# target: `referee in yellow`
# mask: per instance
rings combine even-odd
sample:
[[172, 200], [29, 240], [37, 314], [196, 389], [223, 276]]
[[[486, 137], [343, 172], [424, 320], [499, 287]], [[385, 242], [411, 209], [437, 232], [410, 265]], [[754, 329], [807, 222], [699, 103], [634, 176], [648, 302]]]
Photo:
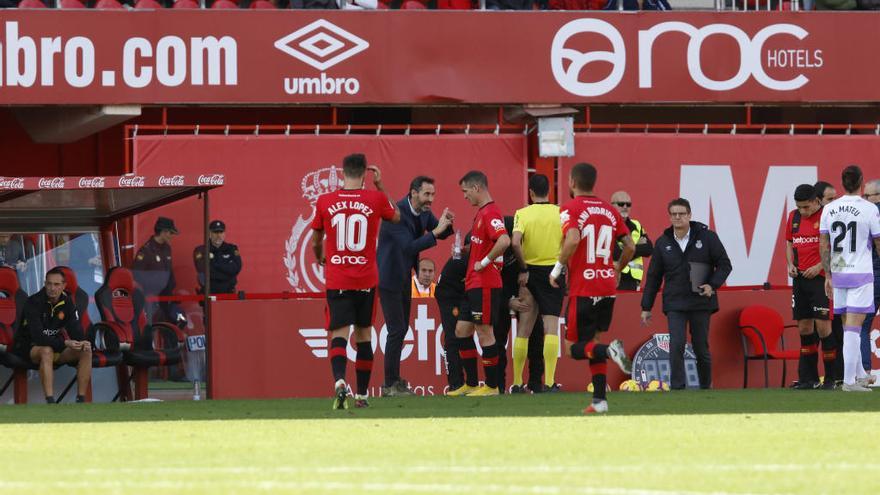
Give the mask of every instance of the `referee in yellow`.
[[531, 392], [556, 392], [561, 388], [555, 381], [555, 373], [559, 349], [558, 320], [561, 312], [565, 287], [554, 288], [549, 283], [549, 275], [559, 255], [562, 236], [559, 207], [549, 202], [549, 181], [546, 175], [536, 174], [529, 178], [529, 196], [532, 204], [516, 211], [514, 219], [512, 246], [520, 267], [520, 300], [531, 309], [519, 314], [513, 349], [513, 386], [511, 393], [525, 392], [522, 376], [525, 362], [528, 354], [528, 342], [538, 316], [542, 317], [544, 330], [543, 356], [545, 368], [544, 389]]

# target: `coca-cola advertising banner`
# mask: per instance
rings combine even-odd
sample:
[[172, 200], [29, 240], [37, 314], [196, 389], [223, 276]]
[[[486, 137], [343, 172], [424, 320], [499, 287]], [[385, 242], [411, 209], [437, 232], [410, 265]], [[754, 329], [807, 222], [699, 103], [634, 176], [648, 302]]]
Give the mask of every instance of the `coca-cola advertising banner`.
[[264, 11], [6, 11], [0, 15], [0, 104], [343, 103], [422, 104], [447, 103], [729, 102], [842, 101], [880, 101], [880, 69], [873, 50], [880, 40], [876, 16], [796, 12], [756, 14], [694, 12], [690, 13], [545, 12], [541, 13]]
[[[223, 220], [227, 227], [227, 241], [239, 246], [243, 262], [238, 288], [250, 292], [323, 292], [323, 267], [316, 263], [311, 248], [311, 223], [317, 198], [342, 186], [341, 162], [345, 155], [356, 152], [365, 153], [369, 164], [380, 166], [385, 189], [395, 202], [407, 196], [411, 179], [421, 174], [435, 178], [436, 197], [432, 208], [437, 216], [447, 207], [455, 214], [454, 226], [464, 235], [470, 228], [476, 210], [464, 198], [457, 181], [468, 171], [478, 169], [487, 173], [492, 195], [503, 211], [511, 215], [526, 199], [526, 139], [523, 135], [311, 136], [138, 136], [134, 141], [135, 170], [140, 174], [154, 175], [180, 173], [191, 175], [207, 170], [223, 174], [226, 184], [210, 194], [211, 217]], [[192, 197], [138, 216], [134, 242], [138, 247], [152, 234], [155, 218], [160, 215], [172, 218], [181, 233], [172, 240], [174, 256], [173, 264], [178, 287], [185, 290], [196, 286], [192, 250], [203, 242], [202, 204]], [[452, 239], [447, 239], [423, 255], [435, 261], [438, 271], [450, 256]], [[374, 188], [369, 174], [366, 187]]]
[[186, 175], [170, 173], [164, 175], [146, 176], [133, 174], [121, 176], [59, 177], [8, 177], [0, 176], [0, 191], [20, 191], [51, 189], [67, 190], [74, 189], [103, 189], [136, 188], [215, 187], [224, 185], [224, 175], [213, 173], [197, 173]]
[[760, 285], [768, 281], [775, 285], [787, 285], [784, 232], [788, 212], [795, 209], [793, 194], [797, 185], [823, 180], [833, 184], [841, 196], [840, 173], [849, 164], [860, 164], [868, 180], [880, 177], [876, 157], [880, 155], [880, 138], [869, 136], [749, 136], [577, 134], [575, 144], [576, 157], [560, 160], [559, 179], [559, 198], [568, 198], [568, 175], [572, 165], [582, 161], [594, 164], [599, 172], [596, 193], [607, 200], [617, 190], [627, 190], [633, 201], [631, 216], [642, 223], [651, 239], [655, 239], [671, 224], [665, 207], [670, 200], [680, 196], [689, 200], [692, 207], [692, 219], [708, 224], [717, 232], [732, 262], [733, 270], [727, 281], [728, 286]]

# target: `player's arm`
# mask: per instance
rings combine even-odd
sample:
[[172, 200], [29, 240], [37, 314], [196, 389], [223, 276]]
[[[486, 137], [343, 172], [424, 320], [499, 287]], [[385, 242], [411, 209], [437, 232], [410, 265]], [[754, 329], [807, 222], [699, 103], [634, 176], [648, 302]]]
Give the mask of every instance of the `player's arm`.
[[512, 250], [517, 260], [519, 268], [524, 271], [527, 267], [525, 262], [523, 249], [522, 246], [523, 233], [518, 231], [514, 231], [512, 235], [511, 242]]
[[324, 257], [323, 246], [324, 231], [321, 229], [313, 229], [312, 236], [312, 247], [316, 260], [322, 265], [324, 265], [325, 261]]
[[489, 265], [494, 260], [503, 254], [506, 249], [510, 246], [510, 236], [506, 233], [502, 233], [496, 240], [492, 248], [486, 256], [482, 260], [475, 262], [474, 270], [479, 271]]
[[825, 283], [825, 292], [827, 297], [831, 298], [832, 296], [831, 274], [830, 257], [830, 238], [828, 232], [824, 233], [820, 233], [819, 239], [820, 257], [823, 269], [824, 269], [826, 274]]
[[790, 278], [794, 278], [798, 275], [797, 271], [797, 267], [793, 264], [793, 246], [791, 241], [786, 241], [786, 252], [787, 272]]
[[559, 258], [549, 276], [551, 286], [558, 287], [557, 280], [561, 274], [562, 269], [567, 265], [571, 257], [577, 248], [581, 238], [579, 230], [576, 228], [571, 228], [566, 231], [560, 250]]
[[383, 184], [380, 169], [376, 166], [372, 165], [367, 167], [367, 170], [373, 172], [373, 182], [376, 189], [384, 194], [388, 202], [389, 206], [393, 209], [393, 213], [390, 218], [383, 215], [383, 219], [395, 224], [399, 223], [400, 219], [400, 212], [398, 207], [385, 190]]

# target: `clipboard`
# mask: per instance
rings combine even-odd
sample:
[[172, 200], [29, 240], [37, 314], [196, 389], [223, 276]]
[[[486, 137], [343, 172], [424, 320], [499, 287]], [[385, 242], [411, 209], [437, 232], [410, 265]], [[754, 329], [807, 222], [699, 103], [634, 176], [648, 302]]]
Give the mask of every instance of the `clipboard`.
[[712, 273], [712, 265], [700, 262], [689, 262], [689, 268], [690, 272], [689, 275], [691, 286], [691, 291], [698, 294], [702, 292], [700, 287], [708, 282]]

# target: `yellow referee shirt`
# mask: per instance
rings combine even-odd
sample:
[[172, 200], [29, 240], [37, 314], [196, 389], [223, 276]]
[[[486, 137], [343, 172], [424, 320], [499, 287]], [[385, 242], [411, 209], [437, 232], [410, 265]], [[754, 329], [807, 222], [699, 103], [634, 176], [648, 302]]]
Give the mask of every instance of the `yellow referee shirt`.
[[537, 203], [515, 211], [513, 231], [522, 233], [523, 237], [522, 244], [526, 265], [553, 266], [558, 258], [562, 237], [562, 231], [558, 205], [546, 203]]

